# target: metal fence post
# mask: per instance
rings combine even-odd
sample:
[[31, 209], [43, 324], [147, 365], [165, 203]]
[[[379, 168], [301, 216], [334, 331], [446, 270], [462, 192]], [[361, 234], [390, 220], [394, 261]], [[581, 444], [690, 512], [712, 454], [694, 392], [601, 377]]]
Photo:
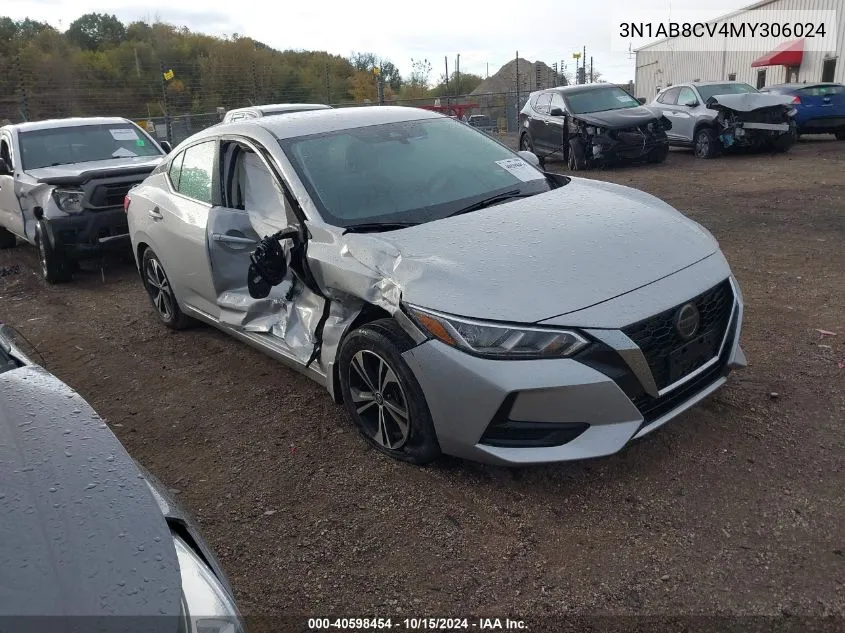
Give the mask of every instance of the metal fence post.
[[16, 68], [19, 80], [20, 104], [20, 114], [24, 122], [29, 121], [29, 110], [28, 95], [20, 58], [20, 55], [16, 55]]
[[169, 106], [167, 84], [167, 80], [165, 76], [165, 67], [164, 62], [160, 60], [160, 73], [162, 85], [163, 105], [165, 124], [165, 139], [168, 143], [172, 143], [172, 130]]

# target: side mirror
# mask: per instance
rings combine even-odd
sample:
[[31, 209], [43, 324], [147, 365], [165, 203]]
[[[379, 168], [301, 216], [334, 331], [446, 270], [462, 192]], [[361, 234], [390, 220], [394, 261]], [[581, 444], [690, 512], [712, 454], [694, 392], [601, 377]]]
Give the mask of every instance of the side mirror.
[[0, 158], [0, 176], [8, 176], [12, 175], [12, 171], [9, 165], [4, 159]]
[[641, 97], [637, 98], [637, 100], [639, 103], [644, 105], [646, 102], [647, 101], [645, 97]]
[[532, 152], [523, 150], [518, 152], [518, 155], [522, 158], [527, 162], [532, 165], [539, 168], [540, 164], [539, 158]]
[[564, 112], [562, 108], [558, 107], [552, 107], [550, 111], [550, 116], [561, 117], [559, 116], [564, 116]]
[[698, 101], [694, 99], [693, 99], [686, 101], [683, 105], [686, 107], [691, 107], [689, 108], [695, 107], [698, 105]]
[[161, 141], [159, 144], [165, 152], [165, 154], [168, 154], [172, 152], [172, 148], [171, 144], [167, 141]]

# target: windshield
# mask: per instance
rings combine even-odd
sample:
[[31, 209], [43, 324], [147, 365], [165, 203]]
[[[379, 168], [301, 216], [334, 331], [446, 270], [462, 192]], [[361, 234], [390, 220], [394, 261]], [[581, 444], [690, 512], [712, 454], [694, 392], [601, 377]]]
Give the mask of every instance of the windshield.
[[158, 149], [149, 136], [135, 126], [128, 123], [117, 123], [106, 125], [85, 125], [26, 131], [20, 133], [20, 139], [23, 169], [28, 170], [57, 165], [123, 158], [162, 156], [162, 152]]
[[371, 222], [421, 223], [443, 218], [471, 204], [500, 193], [517, 191], [517, 195], [528, 195], [548, 191], [550, 187], [543, 173], [494, 140], [470, 127], [447, 118], [384, 124], [281, 140], [280, 144], [305, 185], [323, 217], [328, 223], [342, 227]]
[[717, 95], [732, 94], [755, 93], [760, 91], [747, 84], [741, 83], [728, 83], [724, 84], [700, 85], [696, 87], [704, 103], [711, 97]]
[[575, 114], [580, 114], [637, 107], [641, 105], [635, 98], [620, 88], [614, 86], [577, 93], [565, 95], [569, 108]]

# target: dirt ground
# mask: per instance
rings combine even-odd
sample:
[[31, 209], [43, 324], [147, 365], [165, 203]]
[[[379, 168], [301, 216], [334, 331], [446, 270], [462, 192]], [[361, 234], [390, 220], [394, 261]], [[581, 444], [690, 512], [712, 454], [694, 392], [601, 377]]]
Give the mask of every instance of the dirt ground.
[[195, 517], [223, 563], [244, 613], [311, 616], [393, 617], [490, 615], [522, 617], [599, 614], [727, 614], [792, 616], [845, 614], [845, 434], [845, 143], [822, 139], [801, 141], [788, 155], [729, 156], [710, 161], [695, 160], [689, 151], [673, 150], [666, 164], [592, 172], [586, 175], [640, 188], [661, 197], [709, 228], [717, 236], [740, 282], [747, 305], [742, 341], [750, 365], [712, 398], [611, 458], [518, 470], [495, 468], [448, 459], [426, 470], [400, 464], [369, 450], [321, 387], [207, 326], [175, 334], [158, 325], [133, 266], [116, 266], [84, 273], [72, 285], [48, 287], [37, 274], [36, 251], [28, 246], [0, 253], [0, 316], [36, 344], [51, 371], [81, 392], [104, 417], [132, 454], [171, 487]]

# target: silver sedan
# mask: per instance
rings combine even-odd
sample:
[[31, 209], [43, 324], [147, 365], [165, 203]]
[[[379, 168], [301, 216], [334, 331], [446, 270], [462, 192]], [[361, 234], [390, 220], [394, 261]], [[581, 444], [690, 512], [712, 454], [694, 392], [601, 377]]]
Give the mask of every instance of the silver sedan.
[[731, 369], [746, 365], [739, 342], [743, 308], [741, 292], [715, 239], [706, 229], [655, 197], [625, 186], [541, 172], [534, 154], [515, 153], [486, 134], [436, 113], [404, 107], [372, 107], [313, 111], [215, 126], [183, 142], [126, 200], [130, 232], [139, 272], [160, 321], [177, 330], [197, 321], [207, 322], [318, 380], [345, 408], [367, 441], [391, 457], [422, 464], [443, 453], [501, 465], [552, 462], [608, 455], [665, 423], [721, 387]]

